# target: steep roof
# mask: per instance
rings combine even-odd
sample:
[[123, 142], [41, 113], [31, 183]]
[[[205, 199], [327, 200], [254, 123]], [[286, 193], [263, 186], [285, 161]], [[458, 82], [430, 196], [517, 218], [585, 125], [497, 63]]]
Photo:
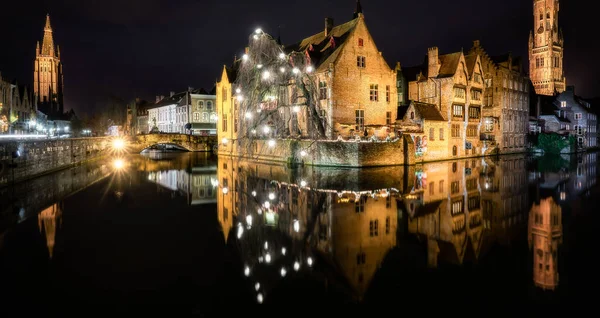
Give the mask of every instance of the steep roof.
[[462, 52], [449, 53], [451, 54], [440, 55], [439, 58], [441, 65], [438, 76], [439, 78], [444, 77], [451, 77], [455, 75], [460, 59]]
[[443, 117], [435, 105], [426, 103], [418, 102], [412, 102], [416, 112], [418, 113], [421, 118], [425, 120], [438, 121], [445, 121]]
[[234, 83], [236, 81], [239, 68], [241, 60], [237, 58], [231, 66], [225, 66], [225, 70], [227, 74], [228, 79], [230, 83]]
[[408, 105], [397, 106], [397, 120], [402, 120], [404, 117], [409, 107]]
[[465, 56], [466, 65], [468, 72], [469, 75], [473, 74], [474, 69], [475, 65], [478, 55], [476, 54], [470, 54]]
[[331, 63], [335, 62], [341, 51], [344, 45], [346, 40], [357, 25], [360, 17], [334, 27], [326, 36], [325, 30], [306, 38], [297, 43], [285, 47], [285, 51], [289, 52], [293, 51], [300, 52], [307, 52], [314, 64], [317, 71], [319, 71], [325, 68]]

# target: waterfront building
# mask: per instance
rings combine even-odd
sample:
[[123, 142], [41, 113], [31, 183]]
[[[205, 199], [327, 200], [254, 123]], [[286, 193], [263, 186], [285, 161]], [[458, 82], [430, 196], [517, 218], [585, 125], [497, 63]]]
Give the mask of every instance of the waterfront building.
[[[324, 28], [319, 32], [303, 39], [294, 44], [281, 47], [285, 53], [299, 52], [305, 55], [311, 66], [315, 86], [318, 90], [316, 107], [320, 118], [325, 124], [325, 137], [328, 139], [380, 136], [386, 136], [389, 128], [395, 123], [397, 102], [396, 83], [396, 72], [390, 68], [378, 49], [367, 27], [360, 3], [358, 3], [352, 20], [336, 26], [331, 18], [326, 18]], [[246, 120], [245, 115], [236, 112], [236, 101], [232, 100], [236, 87], [229, 87], [235, 82], [239, 61], [237, 59], [232, 67], [224, 67], [217, 89], [217, 106], [220, 112], [219, 139], [236, 139], [240, 121]], [[305, 138], [309, 137], [311, 126], [307, 107], [302, 107], [297, 111], [284, 113], [284, 118], [272, 123], [278, 135], [284, 137], [288, 136]], [[293, 98], [299, 94], [290, 86], [289, 91], [281, 93], [276, 99], [277, 107], [292, 108]]]
[[64, 89], [63, 74], [63, 65], [61, 59], [60, 50], [59, 46], [54, 44], [53, 30], [50, 23], [50, 18], [47, 14], [44, 29], [43, 41], [41, 45], [37, 41], [34, 65], [34, 88], [33, 90], [39, 109], [51, 118], [55, 116], [61, 116], [64, 112], [63, 93]]
[[168, 133], [179, 133], [184, 134], [190, 131], [195, 134], [201, 134], [208, 135], [215, 131], [217, 116], [214, 106], [215, 98], [215, 94], [207, 94], [205, 90], [188, 88], [187, 91], [176, 93], [172, 91], [168, 97], [161, 96], [157, 96], [156, 103], [148, 108], [148, 123], [150, 131], [156, 131]]
[[[408, 99], [416, 101], [435, 105], [446, 122], [445, 131], [440, 131], [448, 140], [447, 149], [444, 155], [437, 159], [444, 159], [486, 155], [492, 150], [486, 145], [481, 142], [480, 137], [482, 100], [484, 84], [483, 79], [485, 75], [479, 55], [474, 53], [466, 56], [461, 52], [440, 55], [437, 47], [430, 47], [422, 65], [403, 69], [403, 75], [408, 81]], [[434, 139], [437, 134], [434, 130]]]
[[558, 0], [533, 0], [533, 31], [530, 31], [529, 40], [529, 71], [531, 80], [537, 94], [542, 95], [552, 95], [563, 92], [566, 87], [566, 80], [563, 69], [564, 41], [562, 31], [558, 25], [558, 15], [560, 6]]
[[398, 118], [396, 124], [397, 130], [403, 134], [408, 134], [412, 137], [415, 149], [415, 155], [418, 159], [430, 161], [432, 160], [445, 159], [448, 155], [448, 147], [449, 139], [447, 135], [447, 122], [440, 113], [436, 105], [412, 101], [407, 105], [398, 107], [397, 113]]
[[489, 56], [477, 39], [469, 52], [480, 56], [482, 68], [485, 74], [484, 80], [485, 84], [483, 95], [481, 140], [489, 148], [497, 148], [499, 153], [508, 153], [525, 152], [527, 148], [527, 138], [529, 119], [529, 110], [530, 82], [524, 72], [521, 59], [514, 56], [510, 53], [499, 56]]
[[0, 73], [0, 133], [26, 134], [38, 131], [36, 122], [37, 112], [35, 101], [31, 92], [26, 86], [20, 85], [13, 81], [9, 81], [3, 78]]
[[532, 251], [533, 255], [533, 280], [535, 285], [540, 288], [552, 290], [556, 289], [559, 282], [558, 265], [558, 250], [559, 246], [562, 242], [562, 236], [563, 232], [562, 225], [562, 209], [551, 196], [540, 200], [539, 203], [534, 203], [529, 214], [529, 220], [528, 235], [529, 247]]

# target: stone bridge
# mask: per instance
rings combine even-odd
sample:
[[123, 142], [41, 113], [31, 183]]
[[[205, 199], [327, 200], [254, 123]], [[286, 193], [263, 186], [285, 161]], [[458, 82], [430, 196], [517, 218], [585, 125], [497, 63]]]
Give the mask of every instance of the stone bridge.
[[131, 137], [131, 143], [130, 147], [131, 151], [139, 153], [144, 149], [152, 145], [163, 143], [173, 143], [181, 146], [190, 151], [212, 151], [214, 146], [217, 144], [217, 136], [203, 136], [179, 134], [164, 134], [148, 134], [138, 135], [134, 137]]

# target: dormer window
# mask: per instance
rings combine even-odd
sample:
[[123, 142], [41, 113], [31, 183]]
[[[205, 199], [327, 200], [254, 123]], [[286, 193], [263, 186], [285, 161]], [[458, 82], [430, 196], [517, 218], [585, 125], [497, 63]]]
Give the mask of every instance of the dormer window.
[[364, 46], [364, 42], [362, 38], [359, 38], [358, 41], [358, 45], [359, 47], [363, 47]]

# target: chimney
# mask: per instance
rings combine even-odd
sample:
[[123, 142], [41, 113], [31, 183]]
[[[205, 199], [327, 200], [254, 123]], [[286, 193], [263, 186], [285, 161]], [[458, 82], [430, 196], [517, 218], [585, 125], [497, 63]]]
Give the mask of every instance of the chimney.
[[157, 95], [156, 96], [156, 103], [160, 102], [161, 98], [161, 96]]
[[325, 19], [325, 37], [329, 36], [333, 27], [333, 18], [327, 17]]
[[160, 100], [162, 100], [166, 97], [164, 95], [160, 95]]
[[476, 47], [480, 47], [480, 40], [474, 40], [473, 43], [473, 47], [478, 48]]
[[173, 97], [175, 93], [174, 91], [170, 91], [170, 97]]
[[397, 71], [401, 71], [401, 66], [400, 62], [397, 61], [395, 69]]
[[436, 47], [432, 47], [428, 49], [428, 77], [437, 77], [439, 73], [440, 66], [439, 59], [438, 60], [439, 55], [438, 48]]

